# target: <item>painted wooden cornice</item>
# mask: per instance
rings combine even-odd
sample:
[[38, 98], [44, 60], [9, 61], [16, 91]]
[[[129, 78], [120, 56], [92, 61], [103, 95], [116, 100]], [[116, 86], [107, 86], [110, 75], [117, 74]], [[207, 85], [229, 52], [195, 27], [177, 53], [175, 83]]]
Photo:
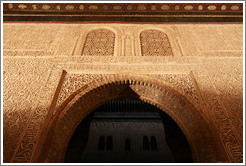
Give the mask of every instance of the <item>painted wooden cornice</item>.
[[4, 22], [53, 22], [127, 22], [176, 22], [243, 22], [243, 3], [3, 3], [3, 18]]

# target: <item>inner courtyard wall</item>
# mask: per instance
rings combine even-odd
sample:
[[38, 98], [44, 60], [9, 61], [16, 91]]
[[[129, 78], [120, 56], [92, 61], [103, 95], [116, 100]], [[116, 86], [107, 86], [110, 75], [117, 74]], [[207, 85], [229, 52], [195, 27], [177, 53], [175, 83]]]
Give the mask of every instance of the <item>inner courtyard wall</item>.
[[[227, 162], [242, 162], [243, 158], [243, 61], [243, 24], [112, 24], [64, 24], [42, 23], [3, 23], [3, 138], [4, 162], [30, 162], [37, 146], [37, 142], [43, 127], [46, 115], [53, 106], [55, 111], [70, 95], [78, 89], [96, 79], [114, 74], [126, 74], [147, 76], [158, 79], [166, 83], [183, 95], [191, 102], [216, 132], [226, 152]], [[146, 30], [155, 30], [165, 33], [169, 40], [172, 55], [166, 56], [143, 56], [142, 51], [144, 46], [140, 38], [140, 33]], [[89, 33], [99, 29], [106, 29], [114, 34], [113, 52], [110, 56], [106, 54], [98, 55], [81, 55], [86, 48], [90, 52], [96, 52], [100, 41], [92, 47], [85, 44]], [[62, 77], [62, 71], [66, 71], [60, 90], [56, 93], [60, 81]], [[149, 41], [148, 50], [158, 47]], [[52, 106], [54, 96], [58, 97], [56, 104]]]

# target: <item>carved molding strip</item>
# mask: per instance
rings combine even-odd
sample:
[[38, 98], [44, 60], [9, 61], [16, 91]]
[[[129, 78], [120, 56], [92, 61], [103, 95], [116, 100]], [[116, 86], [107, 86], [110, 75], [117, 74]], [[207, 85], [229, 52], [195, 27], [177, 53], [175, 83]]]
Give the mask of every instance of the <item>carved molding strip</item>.
[[48, 110], [45, 118], [44, 121], [40, 127], [37, 133], [37, 137], [38, 139], [36, 144], [35, 144], [33, 149], [32, 154], [31, 162], [36, 160], [36, 157], [40, 154], [33, 153], [33, 151], [35, 152], [39, 152], [35, 149], [40, 149], [41, 147], [39, 146], [43, 144], [41, 143], [47, 138], [45, 138], [47, 130], [48, 125], [46, 125], [50, 123], [48, 122], [51, 121], [53, 116], [55, 112], [55, 110], [57, 103], [58, 98], [60, 94], [61, 89], [63, 85], [65, 77], [66, 77], [67, 72], [64, 69], [61, 74], [60, 79], [58, 84], [54, 95], [50, 106]]

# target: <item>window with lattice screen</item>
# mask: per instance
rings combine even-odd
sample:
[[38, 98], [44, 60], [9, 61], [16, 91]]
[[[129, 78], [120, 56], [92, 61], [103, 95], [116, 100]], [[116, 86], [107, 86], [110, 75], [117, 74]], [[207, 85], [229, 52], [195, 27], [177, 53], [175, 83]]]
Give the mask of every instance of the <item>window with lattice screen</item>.
[[82, 55], [85, 56], [113, 56], [114, 54], [115, 36], [115, 35], [112, 31], [105, 29], [98, 29], [90, 32], [88, 34], [85, 41], [84, 48], [82, 52]]
[[140, 36], [141, 50], [142, 56], [173, 56], [173, 51], [172, 53], [171, 45], [169, 41], [168, 37], [165, 33], [158, 30], [143, 30], [145, 31], [141, 32]]

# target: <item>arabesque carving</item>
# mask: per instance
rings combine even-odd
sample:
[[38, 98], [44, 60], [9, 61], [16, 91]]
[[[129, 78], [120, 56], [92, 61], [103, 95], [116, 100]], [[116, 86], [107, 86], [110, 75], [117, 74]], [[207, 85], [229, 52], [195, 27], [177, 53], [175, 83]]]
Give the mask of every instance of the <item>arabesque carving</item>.
[[[51, 105], [55, 105], [55, 116], [59, 114], [56, 126], [52, 130], [59, 128], [66, 118], [73, 122], [69, 117], [74, 103], [87, 103], [82, 106], [85, 114], [79, 115], [82, 120], [90, 111], [104, 102], [130, 93], [133, 97], [137, 97], [170, 113], [179, 108], [184, 111], [181, 115], [187, 119], [184, 123], [192, 122], [199, 126], [200, 117], [211, 131], [220, 152], [217, 151], [217, 159], [205, 154], [203, 160], [212, 158], [217, 162], [243, 162], [243, 156], [243, 28], [242, 24], [184, 24], [180, 25], [174, 24], [80, 24], [16, 23], [4, 23], [3, 28], [3, 145], [4, 157], [3, 162], [20, 162], [25, 163], [34, 161], [34, 157], [38, 146], [39, 139]], [[65, 128], [51, 133], [60, 138], [49, 148], [54, 150], [58, 147], [58, 151], [63, 152], [58, 145], [62, 134], [66, 132], [66, 140], [71, 134]], [[66, 70], [67, 74], [57, 97], [57, 103], [52, 103], [58, 85], [62, 70]], [[203, 131], [194, 129], [192, 135], [203, 140]], [[189, 115], [190, 107], [185, 103], [192, 103], [192, 109], [199, 117]], [[145, 54], [141, 49], [141, 33], [145, 42]], [[60, 155], [50, 152], [46, 158], [50, 160]], [[169, 40], [170, 48], [162, 45]], [[13, 4], [13, 9], [17, 9], [18, 5]], [[153, 53], [154, 48], [162, 49]], [[88, 10], [86, 6], [78, 10]], [[79, 97], [73, 93], [78, 91]], [[75, 113], [71, 118], [76, 118]], [[60, 6], [62, 11], [66, 9]], [[203, 10], [208, 9], [204, 5]], [[83, 53], [83, 47], [87, 53]], [[193, 129], [193, 125], [187, 128]], [[28, 8], [33, 7], [27, 4]], [[101, 34], [100, 39], [97, 34]], [[187, 132], [183, 126], [183, 131]], [[220, 9], [218, 5], [216, 10]]]

